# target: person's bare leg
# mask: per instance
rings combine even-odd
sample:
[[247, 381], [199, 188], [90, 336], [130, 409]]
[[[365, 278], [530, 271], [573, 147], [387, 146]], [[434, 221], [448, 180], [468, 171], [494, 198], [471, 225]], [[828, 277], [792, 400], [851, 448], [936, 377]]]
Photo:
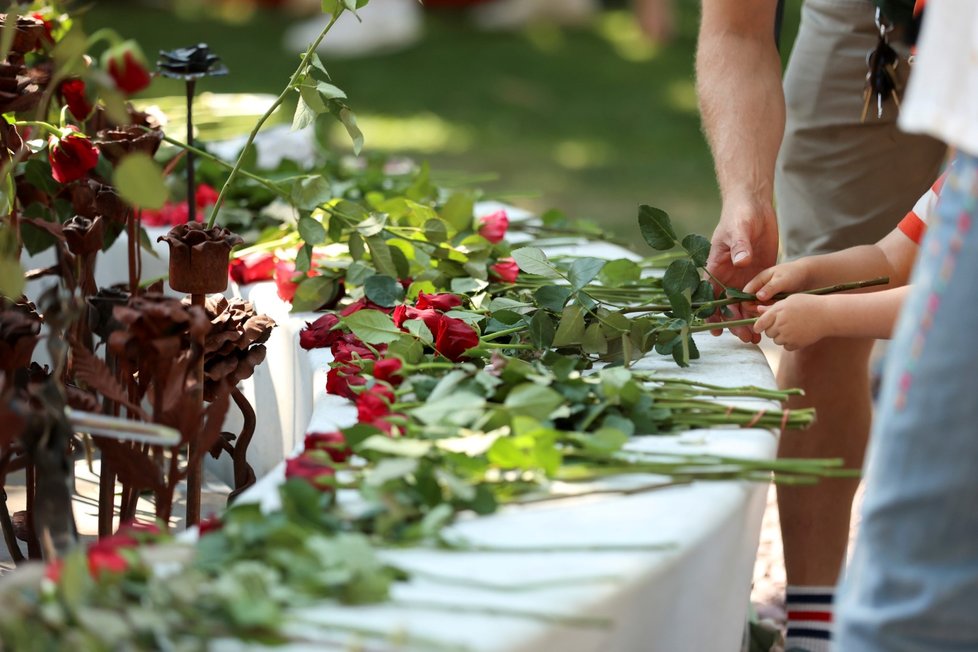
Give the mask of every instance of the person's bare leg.
[[[816, 407], [816, 422], [806, 431], [784, 431], [780, 440], [779, 457], [843, 458], [847, 468], [861, 468], [871, 423], [871, 405], [868, 363], [873, 341], [868, 339], [825, 339], [815, 345], [793, 352], [785, 352], [779, 365], [778, 382], [781, 387], [801, 387], [806, 396], [795, 397], [789, 402], [790, 407]], [[777, 488], [781, 527], [788, 584], [799, 586], [834, 586], [844, 565], [849, 533], [851, 505], [859, 481], [854, 479], [829, 479], [812, 486]]]

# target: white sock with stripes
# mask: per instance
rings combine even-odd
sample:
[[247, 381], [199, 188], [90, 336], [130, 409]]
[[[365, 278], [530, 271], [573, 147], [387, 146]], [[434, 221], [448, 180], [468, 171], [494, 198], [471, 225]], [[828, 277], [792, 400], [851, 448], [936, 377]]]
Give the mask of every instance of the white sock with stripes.
[[786, 593], [787, 630], [786, 635], [785, 652], [829, 652], [831, 641], [831, 635], [835, 586], [788, 586]]

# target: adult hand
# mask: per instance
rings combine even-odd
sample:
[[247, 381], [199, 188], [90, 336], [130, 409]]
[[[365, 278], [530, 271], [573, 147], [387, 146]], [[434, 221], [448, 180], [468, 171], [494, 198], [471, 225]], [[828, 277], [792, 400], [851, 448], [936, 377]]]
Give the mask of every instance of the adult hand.
[[[732, 204], [729, 208], [725, 205], [720, 220], [712, 238], [710, 255], [706, 268], [714, 278], [725, 286], [740, 290], [759, 273], [775, 264], [778, 250], [778, 234], [776, 218], [771, 203], [754, 202]], [[747, 326], [729, 329], [743, 341], [757, 344], [760, 340], [760, 335]], [[751, 305], [741, 303], [728, 306], [733, 321], [756, 313]], [[712, 321], [721, 321], [720, 315], [714, 315]], [[713, 330], [713, 335], [719, 335], [723, 330]]]

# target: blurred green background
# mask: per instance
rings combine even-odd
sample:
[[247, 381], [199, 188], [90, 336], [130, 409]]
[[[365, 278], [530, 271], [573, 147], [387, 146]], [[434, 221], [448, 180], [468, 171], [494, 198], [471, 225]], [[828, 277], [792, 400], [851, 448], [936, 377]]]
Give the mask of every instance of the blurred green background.
[[[323, 58], [335, 84], [346, 91], [366, 137], [365, 150], [393, 151], [429, 161], [444, 181], [467, 180], [501, 198], [533, 210], [560, 209], [572, 217], [590, 219], [627, 238], [637, 235], [637, 205], [647, 202], [667, 210], [685, 232], [711, 233], [720, 206], [710, 156], [701, 131], [694, 90], [693, 67], [699, 0], [676, 0], [679, 27], [674, 41], [656, 46], [643, 37], [627, 5], [605, 8], [589, 26], [570, 29], [541, 24], [506, 33], [479, 32], [462, 12], [425, 11], [425, 36], [419, 44], [395, 53], [352, 59]], [[245, 5], [225, 4], [222, 12], [103, 1], [93, 3], [83, 19], [88, 31], [107, 25], [138, 41], [151, 58], [160, 50], [206, 41], [231, 69], [230, 76], [202, 81], [200, 91], [279, 94], [299, 59], [281, 45], [285, 29], [302, 19], [272, 10], [244, 11]], [[788, 2], [782, 48], [787, 53], [794, 36], [801, 0]], [[183, 88], [170, 80], [157, 79], [143, 97], [181, 94]], [[350, 147], [338, 129], [337, 147]], [[226, 122], [233, 132], [249, 122]]]

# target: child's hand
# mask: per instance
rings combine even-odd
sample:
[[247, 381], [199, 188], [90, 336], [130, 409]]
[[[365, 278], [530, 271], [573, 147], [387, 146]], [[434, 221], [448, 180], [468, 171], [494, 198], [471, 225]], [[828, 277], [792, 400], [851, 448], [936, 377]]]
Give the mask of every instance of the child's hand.
[[807, 285], [808, 281], [806, 268], [802, 261], [798, 260], [774, 266], [762, 271], [743, 287], [744, 292], [755, 294], [760, 302], [768, 301], [777, 294], [783, 292], [795, 292], [808, 289]]
[[795, 294], [770, 306], [759, 305], [758, 309], [762, 314], [752, 328], [756, 332], [765, 334], [776, 343], [791, 351], [810, 345], [829, 335], [832, 319], [826, 305], [828, 297], [799, 294]]

